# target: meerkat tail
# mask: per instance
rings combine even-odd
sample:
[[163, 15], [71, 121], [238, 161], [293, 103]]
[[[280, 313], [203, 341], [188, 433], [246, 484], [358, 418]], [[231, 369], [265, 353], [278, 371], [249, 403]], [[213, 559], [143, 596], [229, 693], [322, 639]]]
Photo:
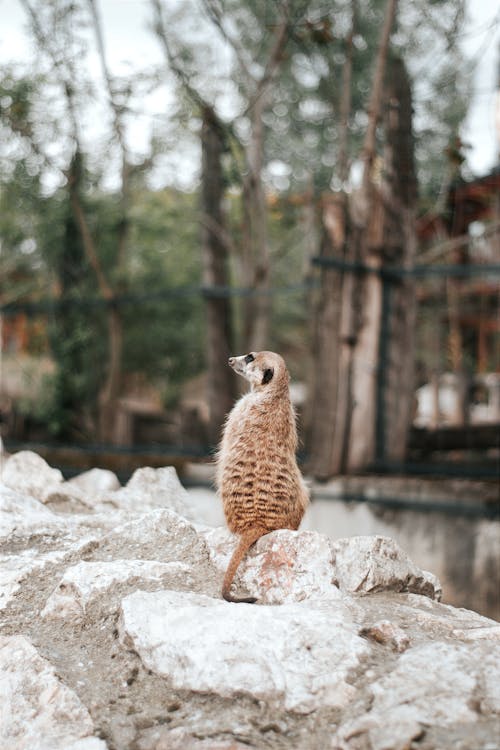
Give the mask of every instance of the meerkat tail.
[[254, 529], [243, 533], [238, 546], [232, 556], [225, 574], [222, 590], [222, 596], [226, 601], [236, 603], [255, 603], [257, 599], [253, 597], [243, 598], [236, 598], [231, 596], [230, 589], [238, 566], [249, 549], [259, 538], [267, 533], [264, 529]]

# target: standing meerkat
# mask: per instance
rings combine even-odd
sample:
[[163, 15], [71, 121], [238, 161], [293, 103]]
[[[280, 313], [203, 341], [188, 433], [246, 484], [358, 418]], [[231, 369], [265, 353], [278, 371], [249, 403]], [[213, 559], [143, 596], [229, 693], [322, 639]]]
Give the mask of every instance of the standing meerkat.
[[284, 360], [276, 353], [264, 351], [230, 358], [229, 365], [240, 375], [250, 382], [252, 390], [239, 399], [227, 417], [218, 454], [216, 478], [229, 530], [240, 536], [240, 541], [230, 561], [223, 581], [222, 596], [226, 601], [255, 603], [255, 598], [238, 599], [230, 595], [230, 588], [238, 566], [251, 545], [262, 536], [276, 529], [298, 529], [308, 503], [308, 493], [296, 461], [297, 435], [295, 416], [289, 394], [289, 376]]

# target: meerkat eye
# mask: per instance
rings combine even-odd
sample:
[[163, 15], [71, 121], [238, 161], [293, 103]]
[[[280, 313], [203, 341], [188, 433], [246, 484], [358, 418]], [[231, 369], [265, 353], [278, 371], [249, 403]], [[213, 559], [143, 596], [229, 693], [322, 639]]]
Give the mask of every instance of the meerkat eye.
[[262, 382], [262, 386], [268, 383], [272, 380], [274, 374], [274, 370], [269, 368], [264, 371]]
[[250, 353], [245, 356], [244, 361], [247, 364], [253, 362], [255, 358], [254, 357], [251, 353]]

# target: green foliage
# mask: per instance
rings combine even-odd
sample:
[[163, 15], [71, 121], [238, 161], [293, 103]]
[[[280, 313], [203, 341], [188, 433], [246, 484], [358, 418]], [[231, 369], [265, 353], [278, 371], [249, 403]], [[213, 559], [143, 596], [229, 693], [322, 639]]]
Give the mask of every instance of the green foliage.
[[134, 207], [130, 214], [131, 230], [129, 253], [126, 264], [129, 294], [140, 297], [141, 303], [132, 303], [123, 307], [125, 338], [124, 366], [127, 372], [142, 372], [155, 382], [161, 382], [164, 388], [173, 391], [178, 383], [199, 372], [203, 366], [204, 321], [202, 301], [197, 289], [201, 284], [199, 233], [197, 218], [197, 195], [166, 189], [154, 192], [144, 190], [134, 195]]

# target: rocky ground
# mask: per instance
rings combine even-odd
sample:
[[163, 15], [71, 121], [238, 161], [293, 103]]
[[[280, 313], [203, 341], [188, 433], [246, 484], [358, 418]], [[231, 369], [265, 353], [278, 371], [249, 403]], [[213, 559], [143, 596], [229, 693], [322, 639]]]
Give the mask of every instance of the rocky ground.
[[356, 537], [333, 541], [317, 532], [278, 531], [258, 541], [236, 578], [237, 590], [259, 597], [256, 605], [226, 603], [219, 598], [222, 575], [236, 541], [225, 529], [202, 526], [196, 503], [181, 486], [173, 469], [140, 469], [124, 488], [110, 472], [94, 470], [67, 482], [34, 453], [22, 452], [4, 462], [0, 487], [0, 747], [4, 750], [237, 750], [252, 748], [295, 748], [305, 750], [500, 750], [500, 625], [473, 612], [440, 604], [440, 584], [434, 576], [419, 569], [389, 537]]

